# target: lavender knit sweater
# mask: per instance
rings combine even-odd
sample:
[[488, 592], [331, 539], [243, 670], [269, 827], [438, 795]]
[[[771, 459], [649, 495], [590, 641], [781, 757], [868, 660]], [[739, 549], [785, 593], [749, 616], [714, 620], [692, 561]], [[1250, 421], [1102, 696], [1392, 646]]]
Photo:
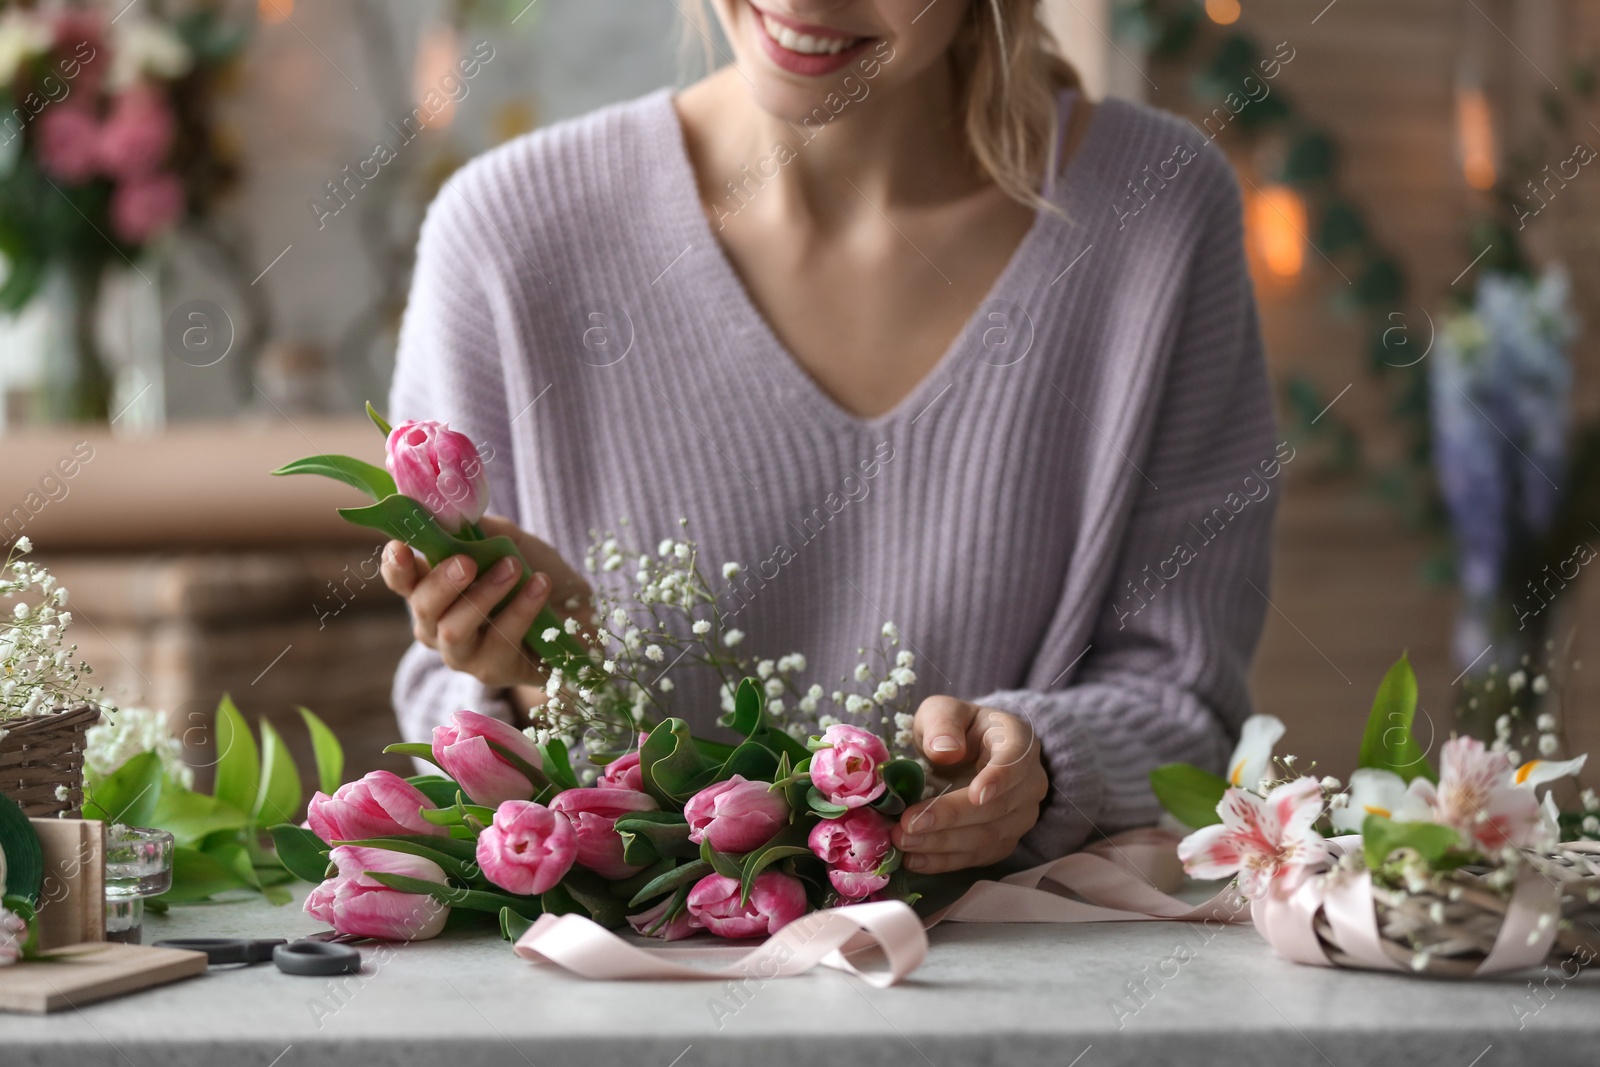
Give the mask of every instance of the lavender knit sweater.
[[[1277, 448], [1256, 314], [1242, 247], [1239, 192], [1228, 163], [1183, 121], [1124, 101], [1104, 101], [1051, 195], [1066, 217], [1041, 214], [980, 308], [931, 374], [891, 413], [863, 420], [836, 406], [787, 353], [749, 299], [705, 217], [669, 94], [664, 91], [520, 138], [477, 159], [448, 182], [424, 224], [391, 399], [392, 417], [445, 419], [488, 449], [493, 507], [579, 562], [592, 530], [628, 517], [640, 545], [677, 533], [682, 515], [710, 561], [742, 560], [747, 574], [725, 596], [753, 656], [806, 652], [809, 678], [831, 690], [890, 618], [918, 656], [916, 698], [943, 692], [1025, 716], [1039, 733], [1053, 789], [1013, 861], [1035, 863], [1070, 851], [1091, 835], [1152, 822], [1159, 811], [1146, 781], [1152, 766], [1183, 759], [1220, 770], [1249, 704], [1246, 675], [1265, 611], [1274, 480], [1292, 453]], [[460, 707], [509, 717], [505, 696], [445, 667], [433, 651], [414, 645], [398, 667], [393, 694], [403, 735], [416, 741]], [[713, 679], [677, 669], [673, 708], [699, 731], [713, 731], [720, 704]]]

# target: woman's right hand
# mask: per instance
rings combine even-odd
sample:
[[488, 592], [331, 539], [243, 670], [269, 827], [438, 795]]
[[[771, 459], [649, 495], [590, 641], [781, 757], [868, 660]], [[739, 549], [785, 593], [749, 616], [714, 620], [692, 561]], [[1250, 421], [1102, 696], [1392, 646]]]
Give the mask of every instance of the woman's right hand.
[[[415, 639], [438, 652], [447, 667], [471, 675], [490, 688], [511, 688], [542, 685], [547, 673], [536, 653], [521, 640], [541, 609], [549, 602], [559, 616], [576, 615], [584, 622], [591, 589], [554, 549], [503, 518], [487, 515], [479, 524], [487, 536], [510, 536], [533, 573], [518, 595], [496, 615], [492, 610], [514, 586], [520, 569], [516, 559], [504, 558], [480, 576], [473, 561], [465, 556], [454, 556], [432, 568], [402, 541], [391, 541], [383, 551], [382, 573], [386, 586], [406, 599], [412, 616]], [[584, 611], [567, 607], [575, 601]]]

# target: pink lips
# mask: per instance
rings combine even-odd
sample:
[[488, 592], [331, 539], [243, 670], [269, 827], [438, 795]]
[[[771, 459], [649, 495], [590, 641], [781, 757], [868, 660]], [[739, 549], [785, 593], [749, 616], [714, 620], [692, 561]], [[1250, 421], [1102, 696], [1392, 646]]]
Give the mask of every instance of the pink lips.
[[768, 56], [782, 69], [790, 73], [806, 77], [826, 76], [846, 67], [873, 42], [873, 38], [864, 38], [859, 43], [832, 54], [803, 54], [783, 47], [767, 30], [764, 16], [769, 17], [798, 33], [823, 38], [836, 38], [842, 35], [837, 30], [798, 21], [760, 8], [750, 4], [759, 38]]

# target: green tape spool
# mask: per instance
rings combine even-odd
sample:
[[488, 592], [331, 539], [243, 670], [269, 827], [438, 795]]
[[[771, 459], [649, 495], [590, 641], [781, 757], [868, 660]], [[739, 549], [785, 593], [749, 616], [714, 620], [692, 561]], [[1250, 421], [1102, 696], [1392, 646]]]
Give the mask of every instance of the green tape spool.
[[4, 891], [6, 895], [21, 897], [33, 904], [37, 903], [43, 880], [44, 865], [41, 843], [29, 820], [17, 804], [0, 792], [0, 851], [4, 858]]

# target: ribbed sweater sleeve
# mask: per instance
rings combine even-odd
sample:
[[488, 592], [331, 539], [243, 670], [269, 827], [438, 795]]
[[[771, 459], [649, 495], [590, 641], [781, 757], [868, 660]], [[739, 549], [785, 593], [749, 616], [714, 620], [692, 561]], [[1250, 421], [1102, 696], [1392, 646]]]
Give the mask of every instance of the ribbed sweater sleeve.
[[1090, 836], [1154, 822], [1160, 812], [1148, 784], [1149, 770], [1180, 759], [1221, 771], [1239, 724], [1250, 714], [1247, 675], [1267, 607], [1270, 535], [1283, 456], [1278, 453], [1255, 304], [1242, 244], [1239, 195], [1232, 173], [1217, 167], [1219, 189], [1189, 268], [1188, 295], [1174, 340], [1154, 430], [1145, 455], [1128, 454], [1124, 474], [1138, 484], [1107, 600], [1088, 642], [1047, 638], [1029, 675], [1034, 687], [992, 693], [977, 702], [1027, 718], [1040, 740], [1052, 786], [1036, 826], [1024, 839], [1012, 862], [1031, 865], [1070, 852]]

